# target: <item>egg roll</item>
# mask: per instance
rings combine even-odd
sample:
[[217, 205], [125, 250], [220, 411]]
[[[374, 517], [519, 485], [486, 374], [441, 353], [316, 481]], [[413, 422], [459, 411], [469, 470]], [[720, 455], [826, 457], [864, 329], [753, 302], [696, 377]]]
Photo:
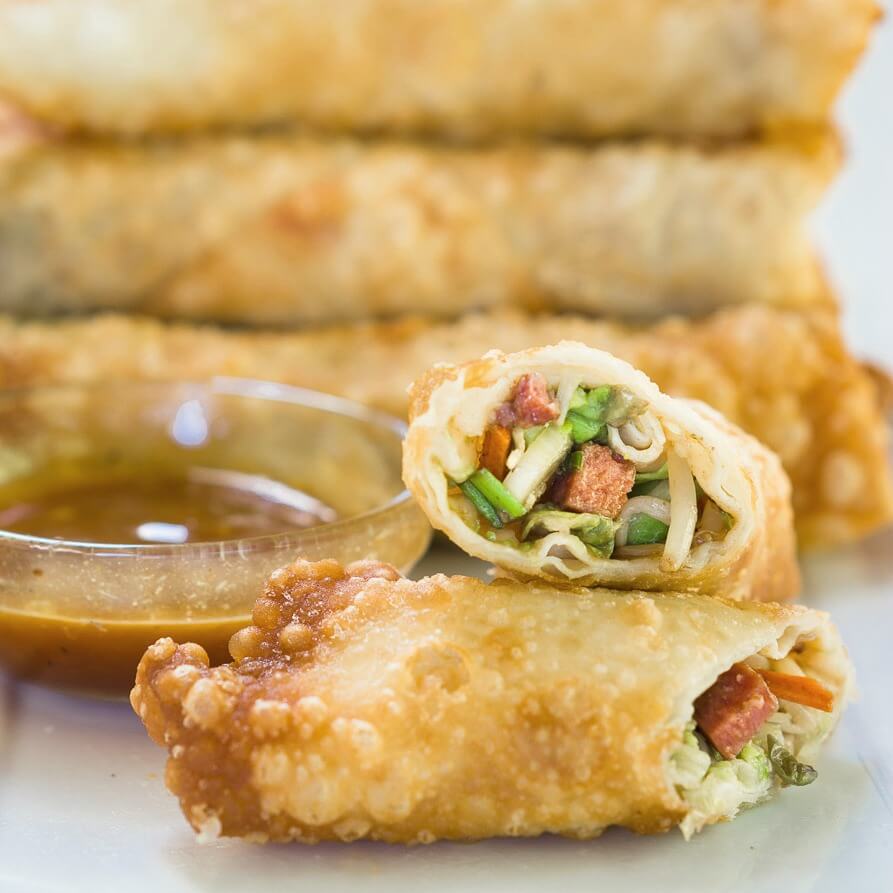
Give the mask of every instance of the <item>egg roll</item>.
[[688, 591], [764, 601], [791, 601], [799, 587], [789, 481], [776, 455], [706, 405], [664, 395], [645, 374], [610, 354], [573, 341], [506, 355], [496, 351], [461, 366], [437, 364], [410, 387], [410, 423], [403, 450], [403, 479], [432, 524], [468, 553], [524, 578], [540, 577], [615, 588]]
[[838, 636], [826, 614], [796, 606], [734, 602], [705, 596], [554, 588], [545, 583], [493, 582], [439, 575], [411, 583], [390, 566], [372, 561], [347, 566], [299, 561], [274, 573], [254, 608], [253, 623], [231, 639], [232, 663], [212, 669], [201, 646], [162, 639], [149, 648], [140, 663], [130, 701], [154, 741], [170, 751], [165, 780], [199, 837], [236, 836], [256, 842], [375, 839], [397, 844], [553, 833], [579, 838], [595, 837], [612, 824], [651, 834], [679, 826], [686, 836], [773, 796], [783, 786], [813, 782], [817, 771], [810, 764], [841, 714], [852, 671]]
[[675, 310], [696, 315], [725, 304], [753, 301], [800, 306], [831, 301], [804, 224], [838, 164], [839, 149], [833, 135], [778, 143], [711, 148], [650, 142], [589, 146], [526, 144], [461, 149], [422, 144], [333, 141], [278, 134], [119, 144], [74, 143], [37, 139], [0, 164], [0, 310], [32, 316], [106, 308], [178, 318], [262, 325], [320, 324], [415, 312], [448, 317], [477, 307], [550, 307], [646, 318]]
[[821, 312], [797, 313], [756, 305], [724, 310], [698, 321], [678, 318], [639, 328], [574, 316], [496, 312], [471, 314], [450, 322], [413, 317], [386, 323], [365, 323], [296, 332], [237, 331], [116, 316], [49, 322], [22, 322], [0, 317], [0, 386], [15, 387], [64, 381], [101, 382], [108, 379], [202, 379], [217, 375], [264, 378], [335, 393], [402, 416], [407, 413], [407, 386], [435, 362], [463, 363], [494, 347], [510, 352], [571, 338], [607, 350], [640, 368], [670, 395], [696, 398], [712, 406], [777, 452], [791, 479], [799, 543], [805, 547], [829, 547], [862, 538], [893, 520], [893, 488], [887, 455], [888, 435], [875, 378], [846, 351], [836, 316]]
[[423, 134], [469, 139], [514, 134], [596, 137], [649, 133], [670, 135], [735, 137], [823, 120], [842, 82], [861, 53], [879, 9], [872, 0], [625, 0], [621, 3], [600, 0], [330, 0], [128, 0], [4, 0], [0, 5], [0, 91], [38, 116], [65, 128], [131, 135], [293, 122], [324, 130]]

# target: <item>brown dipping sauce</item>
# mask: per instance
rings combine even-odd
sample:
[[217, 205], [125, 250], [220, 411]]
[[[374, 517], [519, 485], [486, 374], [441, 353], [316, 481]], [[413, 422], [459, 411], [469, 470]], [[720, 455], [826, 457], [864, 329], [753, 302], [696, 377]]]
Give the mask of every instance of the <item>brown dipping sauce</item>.
[[[112, 475], [49, 475], [17, 481], [0, 488], [0, 530], [40, 537], [90, 543], [151, 545], [212, 542], [262, 536], [332, 522], [338, 517], [332, 508], [304, 492], [264, 477], [231, 471], [196, 467], [179, 476], [162, 471], [132, 470]], [[0, 663], [21, 677], [60, 687], [97, 694], [126, 695], [133, 683], [136, 667], [146, 648], [160, 637], [169, 635], [179, 642], [196, 641], [206, 648], [213, 663], [228, 661], [228, 642], [233, 633], [251, 622], [248, 614], [216, 618], [115, 620], [57, 615], [49, 609], [29, 612], [0, 608]]]
[[189, 620], [151, 620], [115, 621], [82, 619], [44, 614], [33, 614], [0, 609], [0, 664], [21, 678], [69, 690], [96, 695], [126, 696], [133, 685], [137, 665], [147, 648], [159, 638], [169, 636], [178, 642], [198, 642], [207, 650], [212, 664], [229, 662], [228, 641], [236, 631], [250, 624], [250, 616]]
[[47, 538], [107, 544], [172, 544], [206, 542], [255, 537], [331, 522], [337, 518], [333, 509], [308, 494], [264, 477], [234, 471], [196, 467], [179, 476], [153, 474], [142, 471], [109, 479], [89, 478], [71, 481], [55, 487], [44, 478], [23, 481], [16, 486], [13, 505], [0, 494], [0, 530]]

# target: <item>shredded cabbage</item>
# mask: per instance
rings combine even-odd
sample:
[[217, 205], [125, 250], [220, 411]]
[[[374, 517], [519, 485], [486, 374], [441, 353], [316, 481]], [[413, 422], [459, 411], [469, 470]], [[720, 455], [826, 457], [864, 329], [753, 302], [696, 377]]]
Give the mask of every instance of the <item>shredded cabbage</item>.
[[772, 768], [765, 749], [755, 742], [748, 743], [736, 758], [730, 760], [716, 759], [703, 749], [694, 731], [695, 725], [692, 721], [686, 728], [682, 742], [670, 756], [670, 779], [690, 809], [680, 827], [686, 839], [714, 818], [732, 819], [742, 807], [756, 804], [767, 797], [775, 785]]
[[699, 746], [699, 742], [694, 733], [695, 724], [691, 723], [686, 727], [683, 737], [683, 743], [671, 753], [670, 764], [670, 780], [677, 787], [684, 789], [691, 789], [699, 785], [710, 768], [711, 758], [709, 754]]
[[607, 517], [597, 514], [562, 511], [551, 506], [543, 506], [530, 513], [522, 531], [522, 538], [526, 539], [534, 529], [575, 535], [593, 551], [602, 557], [609, 558], [614, 548], [614, 539], [618, 523]]

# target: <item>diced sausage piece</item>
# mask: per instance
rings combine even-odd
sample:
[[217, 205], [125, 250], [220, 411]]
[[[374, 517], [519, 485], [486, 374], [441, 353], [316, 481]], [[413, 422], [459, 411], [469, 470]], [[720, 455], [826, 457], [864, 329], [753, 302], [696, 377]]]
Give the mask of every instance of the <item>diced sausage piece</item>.
[[549, 390], [545, 377], [540, 373], [530, 373], [521, 377], [516, 385], [512, 402], [513, 410], [517, 420], [517, 424], [523, 427], [530, 427], [543, 424], [557, 419], [560, 413], [558, 403], [550, 395]]
[[767, 718], [773, 714], [778, 706], [778, 702], [759, 673], [744, 663], [736, 663], [729, 670], [722, 674], [710, 688], [697, 698], [694, 705], [694, 717], [697, 724], [719, 753], [728, 760], [735, 757], [757, 732]]
[[608, 447], [599, 444], [589, 443], [583, 446], [581, 467], [576, 471], [569, 472], [557, 481], [550, 497], [563, 508], [572, 511], [599, 514], [616, 519], [627, 501], [627, 495], [635, 481], [635, 466], [612, 452]]
[[512, 429], [517, 423], [517, 417], [512, 403], [506, 402], [498, 406], [494, 414], [494, 424], [501, 427]]
[[512, 436], [508, 428], [498, 425], [490, 425], [484, 435], [479, 462], [480, 467], [487, 469], [499, 480], [503, 480], [506, 474], [506, 461], [510, 451]]

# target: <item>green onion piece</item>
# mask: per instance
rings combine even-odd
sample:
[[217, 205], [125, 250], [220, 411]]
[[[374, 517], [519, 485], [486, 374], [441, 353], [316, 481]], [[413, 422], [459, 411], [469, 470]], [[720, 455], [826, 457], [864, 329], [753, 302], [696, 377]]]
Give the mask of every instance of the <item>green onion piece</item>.
[[503, 524], [496, 510], [469, 479], [457, 485], [475, 508], [489, 523], [493, 528], [502, 528]]
[[635, 484], [668, 479], [669, 475], [666, 461], [661, 467], [653, 471], [647, 472], [636, 472]]
[[632, 514], [629, 522], [626, 541], [628, 545], [640, 545], [662, 543], [666, 541], [668, 525], [645, 513]]
[[584, 459], [582, 450], [575, 450], [568, 454], [567, 466], [567, 470], [571, 472], [581, 471], [583, 465], [583, 461]]
[[524, 505], [518, 501], [494, 475], [488, 469], [478, 469], [469, 479], [473, 485], [491, 505], [504, 512], [512, 519], [521, 518], [526, 512]]
[[770, 735], [767, 740], [769, 747], [769, 758], [777, 776], [785, 783], [797, 786], [807, 785], [816, 780], [818, 774], [814, 767], [798, 761], [790, 751], [786, 749], [778, 739]]
[[566, 420], [570, 427], [570, 432], [575, 444], [580, 444], [594, 439], [604, 432], [605, 426], [603, 422], [591, 418], [579, 411], [575, 410], [570, 410], [567, 415]]

